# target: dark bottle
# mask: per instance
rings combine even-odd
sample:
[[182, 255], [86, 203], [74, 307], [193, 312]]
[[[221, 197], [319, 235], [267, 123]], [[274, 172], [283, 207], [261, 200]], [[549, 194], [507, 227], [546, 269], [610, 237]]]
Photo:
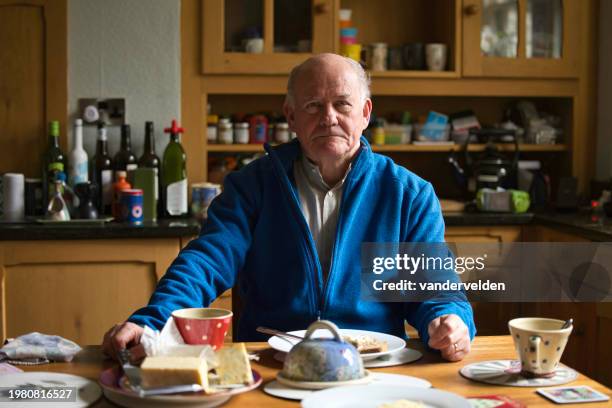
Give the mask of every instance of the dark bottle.
[[43, 156], [42, 165], [43, 193], [43, 202], [45, 209], [50, 199], [54, 195], [55, 189], [54, 183], [55, 183], [54, 175], [49, 173], [49, 169], [53, 163], [62, 163], [62, 169], [66, 169], [66, 158], [59, 145], [59, 129], [60, 131], [59, 121], [51, 121], [49, 124], [49, 145]]
[[116, 154], [114, 158], [114, 171], [128, 171], [136, 169], [138, 167], [137, 160], [136, 156], [132, 153], [131, 146], [131, 130], [130, 125], [124, 124], [121, 128], [121, 141], [120, 150]]
[[103, 122], [98, 123], [98, 135], [95, 154], [91, 162], [91, 178], [97, 187], [94, 201], [100, 214], [111, 214], [111, 210], [113, 187], [113, 163], [108, 151], [108, 146], [107, 131]]
[[161, 162], [155, 151], [155, 144], [154, 123], [148, 120], [145, 124], [145, 143], [143, 155], [140, 158], [138, 163], [139, 167], [147, 168], [151, 168], [155, 170], [155, 201], [157, 209], [157, 214], [161, 215], [163, 209], [160, 198], [160, 192], [161, 188], [160, 181], [160, 170]]

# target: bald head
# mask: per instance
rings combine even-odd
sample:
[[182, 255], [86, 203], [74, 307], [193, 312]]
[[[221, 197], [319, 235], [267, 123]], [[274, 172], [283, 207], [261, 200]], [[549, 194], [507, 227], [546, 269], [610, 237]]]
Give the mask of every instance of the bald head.
[[365, 71], [357, 61], [336, 54], [328, 53], [313, 56], [302, 63], [293, 68], [289, 76], [287, 87], [286, 103], [293, 105], [295, 101], [295, 96], [296, 84], [304, 77], [311, 75], [317, 75], [320, 73], [334, 71], [339, 69], [347, 71], [353, 75], [360, 93], [360, 98], [362, 102], [370, 97], [370, 79]]

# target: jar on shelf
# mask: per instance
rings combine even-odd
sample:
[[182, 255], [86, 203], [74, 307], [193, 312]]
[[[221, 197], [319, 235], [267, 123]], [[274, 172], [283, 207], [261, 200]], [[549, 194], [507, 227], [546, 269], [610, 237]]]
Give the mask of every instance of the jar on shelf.
[[268, 121], [265, 115], [257, 114], [252, 116], [251, 117], [249, 122], [250, 124], [250, 143], [255, 143], [262, 144], [267, 141], [268, 125]]
[[218, 143], [225, 144], [233, 144], [234, 139], [233, 135], [233, 131], [232, 124], [228, 118], [221, 118], [218, 125]]
[[218, 115], [213, 114], [209, 114], [208, 116], [207, 114], [207, 139], [208, 143], [217, 143], [218, 140], [217, 133], [219, 119]]
[[388, 47], [386, 43], [371, 43], [370, 57], [370, 61], [369, 68], [373, 71], [387, 71], [387, 65]]
[[280, 123], [276, 123], [275, 130], [275, 137], [274, 139], [276, 143], [285, 143], [290, 141], [290, 137], [289, 126], [287, 122], [278, 122]]
[[238, 122], [234, 124], [234, 143], [239, 144], [249, 144], [249, 124], [246, 122]]

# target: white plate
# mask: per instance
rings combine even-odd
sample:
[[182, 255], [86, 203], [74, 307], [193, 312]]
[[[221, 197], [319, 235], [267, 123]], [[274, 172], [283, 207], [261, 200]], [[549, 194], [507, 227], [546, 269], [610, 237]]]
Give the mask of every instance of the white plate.
[[43, 401], [33, 402], [17, 402], [14, 400], [10, 400], [6, 394], [6, 389], [0, 396], [0, 406], [38, 407], [51, 408], [67, 406], [77, 408], [90, 406], [102, 396], [102, 391], [96, 382], [83, 377], [68, 374], [51, 372], [24, 372], [20, 373], [6, 374], [0, 376], [0, 387], [13, 388], [32, 388], [36, 387], [43, 388], [57, 388], [76, 387], [76, 400], [71, 402], [64, 401], [50, 402]]
[[[406, 343], [403, 339], [392, 335], [377, 332], [352, 329], [340, 329], [341, 336], [349, 336], [356, 337], [365, 335], [373, 337], [379, 341], [387, 343], [388, 350], [383, 352], [361, 354], [362, 359], [365, 361], [374, 359], [392, 353], [405, 347]], [[268, 344], [273, 348], [279, 351], [285, 352], [289, 352], [293, 346], [301, 341], [297, 339], [291, 339], [287, 337], [277, 336], [273, 336], [268, 340]], [[318, 329], [313, 334], [313, 338], [332, 338], [333, 336], [329, 331], [322, 329]], [[288, 332], [301, 337], [305, 336], [306, 330]]]
[[[377, 372], [372, 374], [372, 382], [367, 385], [369, 386], [384, 385], [392, 385], [412, 387], [429, 388], [431, 387], [431, 383], [423, 379], [404, 375], [384, 373]], [[264, 392], [276, 397], [294, 400], [302, 400], [316, 391], [313, 390], [297, 389], [285, 386], [277, 381], [271, 381], [266, 384], [264, 388]]]
[[277, 375], [277, 381], [286, 386], [296, 388], [314, 390], [319, 390], [334, 387], [349, 385], [353, 385], [366, 384], [372, 381], [373, 378], [371, 373], [365, 369], [365, 373], [364, 377], [356, 379], [343, 381], [328, 381], [324, 382], [304, 381], [298, 381], [292, 380], [283, 376], [281, 371]]
[[333, 388], [312, 393], [302, 401], [302, 408], [375, 408], [384, 403], [388, 403], [403, 399], [422, 403], [428, 408], [471, 408], [468, 400], [456, 394], [441, 390], [391, 385], [370, 385], [368, 386], [354, 386]]
[[124, 388], [123, 374], [120, 368], [116, 366], [105, 370], [100, 375], [99, 382], [103, 389], [106, 398], [118, 405], [131, 408], [166, 408], [170, 406], [179, 406], [183, 408], [210, 408], [219, 406], [226, 402], [234, 395], [247, 392], [258, 387], [262, 381], [261, 375], [256, 371], [252, 369], [255, 383], [247, 386], [213, 394], [194, 393], [190, 393], [141, 397], [130, 389]]

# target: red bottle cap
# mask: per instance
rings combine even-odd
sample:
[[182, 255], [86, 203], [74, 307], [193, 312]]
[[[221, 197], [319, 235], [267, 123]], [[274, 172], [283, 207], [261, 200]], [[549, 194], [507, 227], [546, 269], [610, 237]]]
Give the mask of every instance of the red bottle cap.
[[183, 133], [184, 131], [184, 129], [178, 125], [176, 119], [173, 119], [170, 128], [165, 128], [164, 131], [166, 133], [176, 134]]

